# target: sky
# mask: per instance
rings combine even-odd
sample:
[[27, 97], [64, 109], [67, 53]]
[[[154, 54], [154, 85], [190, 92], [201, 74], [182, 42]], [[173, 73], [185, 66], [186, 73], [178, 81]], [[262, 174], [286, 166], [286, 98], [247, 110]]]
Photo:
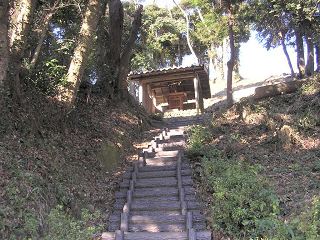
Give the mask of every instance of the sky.
[[[283, 73], [290, 73], [290, 69], [283, 51], [281, 46], [273, 49], [268, 50], [257, 40], [255, 32], [252, 32], [251, 37], [248, 42], [241, 44], [240, 53], [240, 74], [245, 78], [249, 78], [251, 79], [256, 78], [259, 80], [267, 78], [273, 75], [279, 75]], [[296, 62], [295, 51], [293, 47], [288, 47], [288, 51], [292, 64], [294, 67], [295, 71], [297, 71], [296, 67]]]
[[[240, 53], [240, 73], [244, 78], [262, 80], [274, 75], [279, 75], [283, 73], [291, 73], [285, 56], [281, 47], [274, 48], [267, 51], [259, 41], [257, 40], [255, 32], [252, 32], [249, 41], [241, 44]], [[154, 2], [161, 7], [172, 7], [174, 4], [172, 0], [145, 0], [143, 4], [151, 4]], [[295, 68], [296, 64], [295, 50], [291, 47], [288, 47], [288, 51], [294, 68]], [[191, 56], [185, 56], [183, 63], [184, 66], [195, 64], [194, 58]], [[177, 3], [181, 0], [176, 0]]]

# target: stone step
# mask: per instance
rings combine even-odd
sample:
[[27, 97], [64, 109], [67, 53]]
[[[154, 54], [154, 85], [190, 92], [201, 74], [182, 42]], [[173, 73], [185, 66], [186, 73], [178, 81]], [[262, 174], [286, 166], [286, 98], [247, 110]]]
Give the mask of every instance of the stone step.
[[[129, 219], [129, 223], [135, 224], [140, 223], [185, 223], [186, 219], [186, 216], [179, 213], [173, 213], [167, 212], [169, 213], [163, 212], [165, 213], [149, 214], [148, 216], [146, 212], [144, 216], [138, 213], [134, 215], [130, 214]], [[197, 222], [205, 222], [205, 218], [204, 217], [199, 211], [195, 211], [192, 215], [192, 220], [194, 223]], [[120, 217], [121, 211], [120, 211], [113, 213], [109, 218], [109, 223], [116, 223], [120, 224]]]
[[[176, 196], [179, 194], [178, 189], [175, 185], [174, 187], [163, 187], [143, 188], [138, 188], [134, 189], [133, 196], [135, 198], [141, 198], [153, 196], [155, 197], [158, 196]], [[185, 195], [195, 195], [195, 190], [193, 187], [189, 186], [185, 186], [184, 189]], [[127, 189], [123, 188], [124, 189], [120, 189], [120, 191], [115, 193], [116, 198], [126, 197], [127, 195]]]
[[[158, 216], [162, 215], [169, 216], [181, 215], [181, 211], [180, 210], [176, 211], [160, 211], [162, 210], [156, 211], [132, 211], [131, 209], [130, 214], [130, 216], [135, 216], [135, 215], [152, 217], [154, 216]], [[115, 210], [110, 217], [113, 216], [116, 218], [120, 218], [120, 214], [122, 213], [122, 210]], [[191, 211], [194, 216], [203, 215], [201, 210], [189, 210], [190, 213]]]
[[[175, 178], [177, 177], [169, 177], [165, 178], [152, 178], [138, 179], [134, 185], [134, 188], [143, 188], [162, 187], [177, 187], [178, 183], [178, 180]], [[183, 187], [184, 186], [190, 186], [193, 184], [192, 180], [190, 176], [184, 176], [182, 177], [181, 178]], [[120, 183], [120, 188], [129, 188], [130, 184], [130, 180], [128, 179], [124, 179], [123, 182]]]
[[[177, 211], [181, 210], [181, 205], [179, 201], [153, 201], [141, 200], [137, 201], [133, 200], [131, 204], [130, 210], [135, 211], [155, 211], [159, 210], [168, 211]], [[187, 210], [200, 210], [201, 206], [199, 202], [197, 201], [185, 201], [187, 206]], [[117, 210], [122, 210], [124, 205], [122, 202], [115, 202], [114, 205], [114, 209]]]
[[[171, 164], [173, 165], [163, 166], [147, 166], [149, 165], [139, 168], [139, 172], [143, 172], [158, 171], [169, 171], [176, 170], [176, 164]], [[181, 168], [183, 170], [189, 170], [191, 169], [190, 165], [183, 162], [182, 161]], [[132, 167], [131, 172], [133, 169]]]
[[[137, 177], [138, 179], [143, 178], [150, 178], [167, 177], [172, 177], [176, 176], [176, 171], [172, 170], [167, 171], [149, 172], [138, 172]], [[191, 176], [192, 172], [191, 169], [184, 169], [186, 170], [181, 170], [181, 175], [184, 176]], [[124, 179], [131, 179], [132, 176], [132, 172], [126, 172], [123, 176]]]
[[[151, 201], [159, 200], [162, 201], [179, 201], [179, 197], [178, 194], [173, 195], [155, 196], [151, 195], [143, 197], [143, 199]], [[118, 198], [116, 198], [116, 202], [121, 202], [125, 203], [127, 200], [127, 195], [125, 194], [121, 194], [123, 195], [118, 196]], [[193, 194], [187, 194], [189, 195], [185, 195], [184, 198], [187, 201], [196, 201], [196, 196]], [[139, 198], [133, 196], [138, 202]]]
[[[123, 240], [128, 240], [188, 240], [188, 233], [186, 232], [159, 232], [155, 233], [147, 232], [124, 232]], [[211, 240], [211, 232], [209, 231], [200, 231], [195, 233], [195, 239], [198, 240]], [[106, 232], [102, 234], [102, 236], [101, 240], [115, 240], [115, 233], [111, 232]]]
[[[185, 222], [181, 223], [156, 223], [158, 224], [152, 223], [138, 223], [130, 224], [129, 222], [128, 231], [131, 232], [181, 232], [186, 231], [186, 226]], [[193, 224], [193, 228], [198, 231], [201, 230], [206, 230], [206, 226], [205, 222], [199, 222]], [[120, 222], [116, 223], [110, 223], [108, 227], [108, 231], [112, 232], [118, 230], [120, 227]]]
[[172, 150], [170, 151], [159, 151], [154, 155], [157, 157], [170, 157], [174, 158], [177, 157], [180, 151], [178, 150]]
[[176, 166], [177, 162], [176, 160], [171, 161], [167, 160], [156, 160], [146, 159], [146, 165], [149, 166]]

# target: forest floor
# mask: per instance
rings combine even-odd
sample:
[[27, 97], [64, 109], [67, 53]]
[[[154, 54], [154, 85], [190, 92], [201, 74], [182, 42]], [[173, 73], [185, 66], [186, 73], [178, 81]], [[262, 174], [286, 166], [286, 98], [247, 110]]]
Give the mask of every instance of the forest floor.
[[[104, 228], [112, 207], [114, 196], [114, 191], [127, 165], [137, 158], [138, 148], [144, 147], [144, 141], [149, 142], [149, 133], [144, 131], [149, 127], [141, 123], [141, 116], [138, 110], [125, 104], [114, 103], [102, 97], [94, 96], [87, 105], [80, 101], [80, 107], [74, 111], [72, 124], [61, 125], [60, 121], [55, 119], [59, 114], [47, 103], [38, 102], [38, 118], [36, 122], [41, 122], [41, 128], [35, 131], [31, 128], [34, 123], [28, 114], [20, 114], [20, 123], [24, 121], [24, 128], [19, 123], [9, 124], [16, 116], [7, 108], [1, 108], [0, 129], [0, 239], [87, 239], [85, 236], [98, 232]], [[82, 233], [78, 228], [85, 229]]]

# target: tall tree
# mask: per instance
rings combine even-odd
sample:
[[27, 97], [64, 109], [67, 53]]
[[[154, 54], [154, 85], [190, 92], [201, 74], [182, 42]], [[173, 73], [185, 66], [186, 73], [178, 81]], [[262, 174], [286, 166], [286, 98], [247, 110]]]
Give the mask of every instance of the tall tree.
[[306, 37], [307, 53], [307, 59], [306, 70], [305, 72], [307, 76], [311, 76], [314, 72], [314, 46], [313, 39], [310, 37]]
[[299, 77], [303, 77], [305, 73], [305, 65], [304, 48], [303, 39], [303, 35], [301, 31], [301, 27], [299, 26], [298, 25], [295, 29], [295, 38], [297, 57], [297, 66], [299, 73]]
[[109, 16], [110, 28], [109, 32], [110, 40], [110, 52], [111, 62], [110, 60], [111, 68], [111, 75], [112, 73], [114, 79], [112, 82], [112, 88], [115, 89], [119, 87], [118, 85], [118, 81], [117, 79], [119, 74], [120, 61], [122, 46], [121, 47], [123, 33], [124, 21], [124, 11], [122, 2], [119, 0], [110, 0], [109, 5]]
[[230, 52], [230, 58], [228, 62], [227, 63], [228, 68], [227, 73], [227, 103], [230, 107], [233, 103], [233, 91], [232, 87], [233, 75], [233, 70], [235, 63], [235, 48], [234, 29], [234, 15], [233, 8], [231, 0], [225, 0], [225, 4], [226, 10], [228, 17], [228, 32], [229, 36]]
[[[4, 82], [6, 79], [8, 67], [9, 55], [8, 33], [8, 27], [9, 7], [9, 0], [5, 0], [0, 2], [0, 92], [2, 92], [4, 88]], [[2, 97], [1, 95], [0, 98]]]
[[191, 53], [196, 59], [197, 65], [199, 62], [199, 60], [194, 50], [191, 42], [190, 31], [190, 22], [189, 18], [190, 18], [187, 12], [174, 0], [173, 1], [180, 10], [184, 16], [186, 24], [186, 37], [188, 46]]
[[286, 41], [288, 36], [289, 36], [291, 16], [286, 10], [285, 2], [273, 1], [271, 5], [270, 2], [266, 1], [256, 0], [257, 1], [252, 1], [248, 7], [247, 17], [253, 24], [254, 29], [258, 32], [261, 41], [267, 49], [273, 48], [277, 47], [281, 45], [283, 51], [288, 63], [290, 70], [292, 76], [294, 76], [294, 71], [290, 57], [287, 50], [287, 46]]
[[141, 23], [143, 6], [139, 5], [135, 13], [134, 19], [132, 23], [131, 31], [129, 37], [129, 38], [121, 54], [119, 65], [119, 73], [117, 77], [117, 87], [119, 96], [123, 99], [127, 99], [128, 95], [128, 89], [127, 76], [129, 72], [130, 68], [130, 62], [132, 54], [132, 50], [134, 46], [136, 40], [138, 36], [139, 31], [141, 27]]
[[21, 102], [22, 98], [22, 89], [20, 75], [22, 68], [22, 63], [27, 42], [27, 39], [30, 33], [30, 29], [36, 6], [38, 0], [20, 0], [14, 2], [13, 13], [10, 19], [10, 24], [11, 28], [9, 32], [9, 45], [10, 49], [9, 66], [9, 82], [8, 84], [12, 94], [17, 102]]
[[93, 42], [93, 35], [96, 30], [98, 20], [103, 12], [100, 11], [102, 6], [101, 3], [102, 0], [88, 0], [87, 6], [82, 23], [78, 40], [69, 68], [66, 81], [65, 87], [61, 89], [59, 96], [62, 102], [64, 102], [67, 108], [70, 109], [74, 106], [77, 95], [78, 90], [81, 82], [88, 57], [91, 46]]

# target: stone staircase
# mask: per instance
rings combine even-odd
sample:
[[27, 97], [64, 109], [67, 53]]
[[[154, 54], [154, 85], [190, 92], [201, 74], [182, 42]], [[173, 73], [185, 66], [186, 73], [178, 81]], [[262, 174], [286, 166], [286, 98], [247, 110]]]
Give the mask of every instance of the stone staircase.
[[183, 154], [185, 143], [184, 129], [181, 127], [170, 130], [166, 129], [151, 142], [148, 149], [144, 149], [140, 155], [139, 160], [123, 175], [123, 180], [120, 184], [120, 189], [116, 194], [116, 200], [114, 204], [114, 213], [110, 216], [108, 231], [102, 234], [102, 240], [211, 240], [211, 232], [206, 230], [206, 226], [205, 219], [201, 212], [202, 208], [200, 203], [196, 198], [192, 180], [190, 164]]

